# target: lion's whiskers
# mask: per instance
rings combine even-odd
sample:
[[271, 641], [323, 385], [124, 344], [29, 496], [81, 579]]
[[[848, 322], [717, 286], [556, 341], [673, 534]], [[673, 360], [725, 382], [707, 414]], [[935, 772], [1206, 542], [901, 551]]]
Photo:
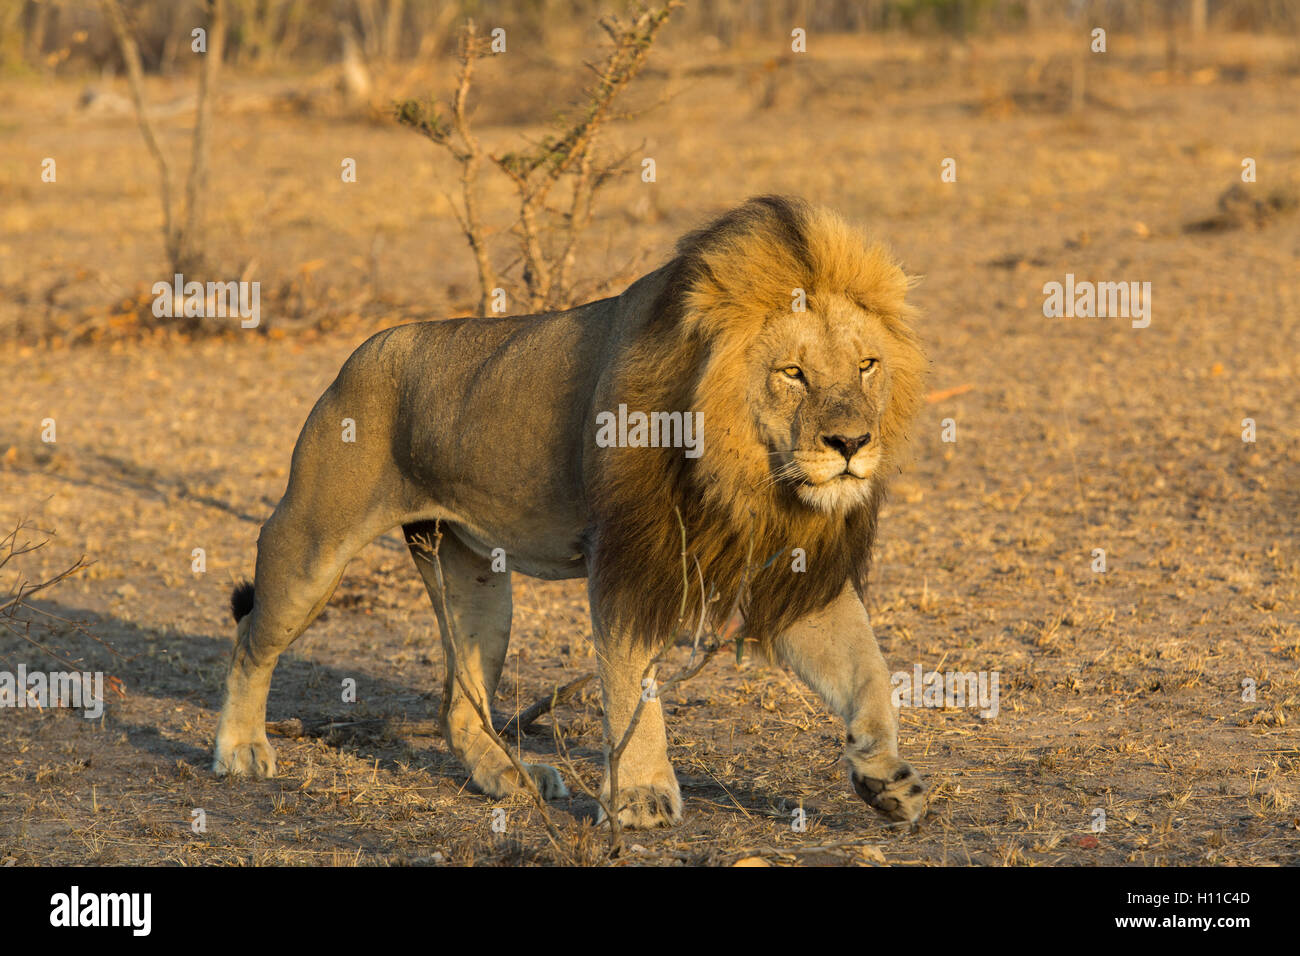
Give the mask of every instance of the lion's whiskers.
[[798, 475], [801, 471], [798, 461], [791, 460], [771, 471], [758, 485], [756, 490], [762, 491], [781, 481]]

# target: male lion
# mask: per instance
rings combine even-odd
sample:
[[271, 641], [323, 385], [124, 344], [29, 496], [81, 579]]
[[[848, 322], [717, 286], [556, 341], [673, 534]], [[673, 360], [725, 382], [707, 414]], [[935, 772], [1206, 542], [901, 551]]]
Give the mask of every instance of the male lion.
[[[404, 325], [376, 334], [356, 350], [312, 410], [295, 447], [287, 491], [259, 535], [255, 587], [241, 585], [231, 598], [238, 629], [216, 741], [214, 771], [271, 777], [277, 765], [265, 732], [265, 707], [274, 662], [326, 605], [346, 564], [369, 541], [400, 524], [433, 600], [448, 663], [440, 713], [444, 738], [482, 792], [500, 797], [522, 786], [514, 765], [483, 730], [471, 693], [485, 709], [497, 687], [507, 650], [512, 610], [510, 573], [493, 573], [492, 551], [504, 548], [510, 569], [547, 580], [587, 576], [608, 740], [623, 738], [655, 653], [679, 631], [684, 599], [688, 621], [697, 619], [702, 599], [698, 584], [682, 599], [681, 514], [690, 553], [713, 595], [705, 613], [724, 617], [739, 593], [746, 634], [798, 673], [846, 723], [849, 779], [865, 802], [891, 819], [915, 823], [925, 804], [919, 776], [898, 755], [889, 676], [862, 601], [879, 506], [921, 400], [925, 359], [909, 326], [908, 279], [883, 247], [868, 242], [833, 213], [794, 199], [761, 196], [680, 240], [673, 260], [614, 297], [559, 313], [508, 318], [471, 318]], [[658, 700], [648, 703], [620, 763], [620, 820], [631, 828], [679, 822], [682, 804]], [[598, 419], [683, 412], [703, 424], [702, 447], [684, 449], [628, 428], [621, 448], [598, 436]], [[554, 768], [534, 763], [526, 768], [545, 798], [567, 795]], [[441, 590], [430, 544], [440, 529]], [[342, 441], [344, 418], [355, 422], [354, 441]]]

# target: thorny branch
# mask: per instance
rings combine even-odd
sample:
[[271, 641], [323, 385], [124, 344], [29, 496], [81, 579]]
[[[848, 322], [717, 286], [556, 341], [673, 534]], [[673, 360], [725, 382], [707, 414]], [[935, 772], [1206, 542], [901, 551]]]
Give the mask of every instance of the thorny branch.
[[[596, 144], [602, 127], [624, 115], [614, 110], [615, 101], [639, 73], [661, 28], [680, 2], [669, 0], [662, 8], [643, 7], [627, 20], [609, 15], [599, 21], [614, 46], [600, 65], [589, 64], [597, 83], [586, 91], [587, 101], [564, 120], [561, 131], [527, 148], [488, 157], [512, 182], [519, 206], [512, 230], [518, 241], [528, 307], [532, 312], [569, 306], [578, 239], [591, 222], [594, 196], [627, 157], [609, 165], [596, 162]], [[461, 34], [459, 76], [448, 119], [436, 104], [408, 100], [394, 104], [395, 119], [448, 150], [461, 169], [461, 209], [452, 206], [476, 262], [480, 286], [479, 313], [486, 316], [498, 279], [491, 263], [478, 198], [478, 174], [485, 153], [471, 131], [466, 108], [475, 62], [485, 51], [472, 19]], [[546, 203], [554, 187], [567, 175], [572, 185], [564, 210], [553, 209]]]
[[[50, 577], [34, 583], [30, 582], [18, 572], [8, 591], [8, 596], [0, 602], [0, 625], [23, 640], [64, 665], [75, 669], [77, 665], [31, 636], [31, 630], [53, 630], [54, 625], [20, 617], [19, 612], [24, 609], [88, 634], [81, 625], [29, 604], [28, 600], [34, 595], [48, 589], [90, 566], [83, 554], [72, 565]], [[34, 543], [23, 534], [32, 527], [24, 517], [6, 534], [0, 538], [0, 571], [6, 568], [12, 560], [46, 547], [49, 538]]]

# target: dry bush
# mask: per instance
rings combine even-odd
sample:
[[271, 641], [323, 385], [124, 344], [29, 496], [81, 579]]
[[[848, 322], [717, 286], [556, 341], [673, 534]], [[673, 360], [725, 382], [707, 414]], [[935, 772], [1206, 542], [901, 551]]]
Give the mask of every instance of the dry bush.
[[143, 88], [143, 73], [138, 46], [118, 0], [100, 0], [124, 59], [137, 118], [144, 140], [159, 169], [160, 192], [164, 218], [163, 227], [164, 248], [171, 273], [185, 274], [203, 270], [205, 262], [203, 242], [203, 203], [208, 191], [207, 163], [209, 148], [213, 88], [222, 56], [225, 27], [224, 0], [207, 0], [207, 46], [199, 76], [195, 124], [192, 139], [192, 159], [185, 186], [183, 214], [178, 215], [175, 208], [171, 163], [161, 147], [146, 109]]
[[35, 530], [25, 518], [17, 522], [8, 533], [0, 537], [0, 580], [5, 586], [0, 598], [0, 626], [23, 641], [67, 667], [76, 669], [77, 663], [47, 645], [46, 638], [67, 626], [86, 634], [82, 626], [29, 603], [31, 598], [83, 570], [88, 564], [84, 555], [67, 568], [51, 576], [32, 581], [25, 574], [18, 559], [44, 548], [48, 544], [49, 538], [35, 542], [27, 536]]
[[[518, 215], [513, 227], [527, 306], [530, 311], [564, 308], [572, 304], [574, 267], [579, 239], [591, 220], [595, 194], [627, 157], [599, 162], [597, 144], [603, 128], [616, 117], [614, 104], [641, 70], [661, 28], [679, 4], [674, 0], [662, 7], [642, 7], [631, 18], [606, 17], [598, 21], [614, 44], [601, 65], [590, 65], [597, 82], [587, 90], [586, 100], [561, 118], [554, 133], [522, 149], [498, 155], [487, 155], [471, 128], [467, 107], [476, 62], [490, 49], [471, 19], [460, 36], [460, 71], [450, 106], [408, 99], [393, 106], [397, 121], [447, 150], [460, 167], [461, 205], [456, 214], [476, 264], [480, 292], [478, 314], [486, 315], [498, 287], [499, 272], [492, 257], [482, 216], [478, 177], [485, 157], [509, 180], [516, 194]], [[549, 202], [562, 181], [567, 185], [567, 196], [559, 209]]]

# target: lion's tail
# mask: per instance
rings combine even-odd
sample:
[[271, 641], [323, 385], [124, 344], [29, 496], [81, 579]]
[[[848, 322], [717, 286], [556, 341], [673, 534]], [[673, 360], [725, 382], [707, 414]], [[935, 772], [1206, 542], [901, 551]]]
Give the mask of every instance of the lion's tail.
[[233, 617], [237, 623], [250, 614], [253, 608], [255, 591], [253, 583], [244, 579], [236, 585], [231, 594], [230, 605]]

